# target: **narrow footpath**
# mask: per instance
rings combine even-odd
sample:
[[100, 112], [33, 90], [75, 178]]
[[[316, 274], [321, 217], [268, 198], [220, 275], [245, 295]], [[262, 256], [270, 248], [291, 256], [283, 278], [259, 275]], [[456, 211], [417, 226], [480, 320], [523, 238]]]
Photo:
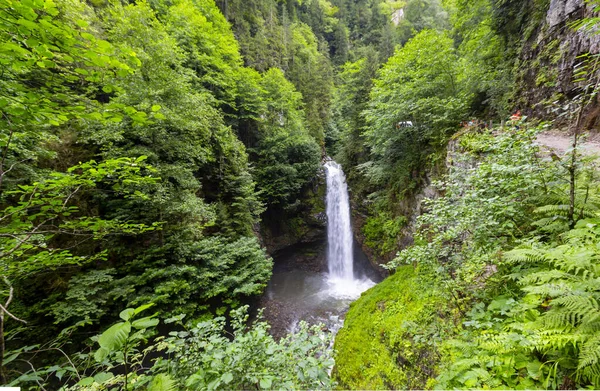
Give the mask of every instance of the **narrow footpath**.
[[[552, 130], [540, 133], [537, 138], [537, 143], [549, 152], [553, 152], [559, 155], [564, 155], [567, 150], [571, 149], [573, 138], [566, 133]], [[600, 134], [593, 134], [581, 139], [580, 146], [581, 153], [587, 155], [600, 154]]]

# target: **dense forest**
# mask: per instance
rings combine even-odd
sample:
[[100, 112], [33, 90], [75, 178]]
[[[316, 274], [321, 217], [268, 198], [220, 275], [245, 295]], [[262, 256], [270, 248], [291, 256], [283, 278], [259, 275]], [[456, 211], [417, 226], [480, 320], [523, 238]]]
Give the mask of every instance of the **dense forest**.
[[[600, 388], [600, 178], [594, 137], [598, 132], [600, 77], [599, 1], [573, 0], [0, 0], [0, 384], [28, 390], [374, 389], [551, 389]], [[352, 304], [337, 335], [322, 325], [302, 321], [285, 336], [274, 335], [258, 304], [273, 274], [280, 251], [319, 235], [323, 212], [323, 162], [331, 157], [341, 164], [348, 178], [355, 238], [384, 279]], [[541, 140], [549, 135], [567, 144], [560, 149]]]

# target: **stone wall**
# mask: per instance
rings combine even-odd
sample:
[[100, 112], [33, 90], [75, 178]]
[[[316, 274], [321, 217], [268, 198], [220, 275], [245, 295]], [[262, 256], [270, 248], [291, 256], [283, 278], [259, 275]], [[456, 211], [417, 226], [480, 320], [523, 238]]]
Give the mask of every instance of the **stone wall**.
[[[576, 96], [581, 92], [581, 83], [574, 82], [574, 70], [581, 61], [580, 56], [587, 53], [594, 54], [600, 53], [600, 34], [578, 31], [573, 28], [572, 23], [584, 17], [592, 16], [592, 8], [582, 0], [551, 0], [546, 14], [546, 18], [540, 21], [538, 26], [528, 26], [536, 31], [524, 42], [519, 59], [517, 81], [518, 88], [514, 105], [526, 114], [545, 119], [556, 117], [556, 112], [552, 102], [563, 102]], [[596, 124], [596, 118], [592, 118], [588, 121], [593, 128]]]

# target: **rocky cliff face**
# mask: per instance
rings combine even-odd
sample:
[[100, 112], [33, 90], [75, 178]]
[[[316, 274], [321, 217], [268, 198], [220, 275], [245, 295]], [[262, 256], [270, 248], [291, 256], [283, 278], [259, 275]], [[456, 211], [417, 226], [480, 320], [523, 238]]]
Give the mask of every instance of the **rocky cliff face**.
[[389, 272], [380, 266], [387, 263], [393, 259], [395, 255], [395, 251], [383, 255], [379, 254], [372, 248], [367, 245], [365, 236], [363, 232], [363, 228], [366, 223], [368, 216], [365, 209], [355, 197], [351, 201], [352, 227], [356, 242], [355, 243], [359, 245], [363, 253], [364, 253], [371, 264], [382, 277], [389, 275]]
[[[395, 206], [399, 215], [404, 216], [406, 223], [395, 240], [395, 242], [390, 251], [383, 251], [370, 247], [365, 232], [365, 226], [370, 216], [369, 211], [368, 202], [362, 199], [351, 191], [352, 217], [353, 231], [357, 242], [371, 263], [381, 276], [387, 276], [390, 272], [380, 266], [393, 261], [398, 251], [414, 243], [413, 237], [416, 226], [416, 220], [419, 215], [423, 213], [424, 207], [423, 200], [430, 198], [434, 198], [439, 195], [437, 189], [433, 186], [432, 182], [442, 177], [448, 167], [449, 162], [441, 162], [441, 163], [427, 170], [422, 179], [421, 189], [417, 192], [398, 200]], [[452, 154], [449, 148], [447, 153]]]
[[584, 0], [551, 0], [548, 12], [547, 13], [546, 22], [550, 28], [554, 28], [564, 22], [574, 14], [580, 11], [585, 5]]
[[[572, 98], [580, 93], [582, 84], [574, 81], [574, 70], [582, 61], [581, 55], [600, 53], [600, 35], [589, 32], [577, 31], [571, 25], [582, 18], [592, 16], [593, 12], [591, 6], [586, 4], [585, 0], [551, 0], [546, 11], [545, 17], [538, 20], [530, 20], [530, 26], [525, 26], [524, 30], [534, 31], [529, 37], [525, 37], [518, 62], [517, 84], [519, 88], [516, 94], [515, 105], [529, 115], [544, 118], [553, 118], [555, 114], [553, 103]], [[590, 128], [596, 126], [597, 116], [592, 108], [587, 124]]]
[[325, 172], [321, 170], [310, 188], [305, 189], [302, 197], [301, 208], [293, 214], [287, 215], [283, 211], [273, 215], [265, 216], [260, 227], [260, 237], [264, 246], [271, 255], [292, 246], [300, 244], [311, 244], [322, 245], [326, 244], [326, 229], [327, 219], [325, 211], [325, 199], [326, 189]]

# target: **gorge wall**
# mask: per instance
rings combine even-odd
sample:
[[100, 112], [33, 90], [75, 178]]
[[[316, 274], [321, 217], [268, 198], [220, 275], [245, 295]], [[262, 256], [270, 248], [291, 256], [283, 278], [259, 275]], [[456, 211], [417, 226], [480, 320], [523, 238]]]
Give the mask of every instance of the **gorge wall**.
[[[545, 9], [533, 9], [528, 22], [520, 28], [523, 35], [522, 45], [516, 66], [519, 70], [516, 75], [518, 88], [515, 92], [514, 106], [527, 114], [538, 118], [553, 119], [558, 113], [556, 104], [577, 96], [582, 90], [584, 83], [575, 81], [574, 72], [583, 61], [581, 56], [588, 54], [596, 55], [600, 53], [600, 36], [594, 31], [578, 31], [573, 24], [582, 18], [594, 16], [593, 6], [582, 0], [550, 0]], [[598, 114], [597, 102], [589, 111], [585, 125], [589, 129], [596, 127]], [[598, 70], [591, 70], [591, 74], [598, 75]]]

